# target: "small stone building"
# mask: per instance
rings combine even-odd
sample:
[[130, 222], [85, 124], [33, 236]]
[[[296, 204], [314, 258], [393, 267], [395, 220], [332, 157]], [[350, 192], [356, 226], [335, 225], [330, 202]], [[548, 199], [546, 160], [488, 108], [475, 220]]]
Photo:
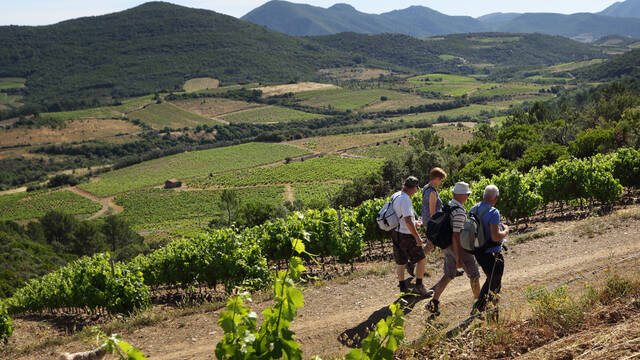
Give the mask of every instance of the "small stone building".
[[179, 188], [182, 186], [182, 182], [174, 178], [175, 179], [172, 179], [166, 180], [164, 188], [166, 189]]

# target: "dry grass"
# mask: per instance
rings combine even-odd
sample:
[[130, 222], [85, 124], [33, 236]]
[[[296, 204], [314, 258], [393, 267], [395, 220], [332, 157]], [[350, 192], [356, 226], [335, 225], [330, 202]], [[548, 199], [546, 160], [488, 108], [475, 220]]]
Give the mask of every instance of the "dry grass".
[[253, 104], [241, 101], [219, 98], [203, 98], [201, 99], [194, 99], [172, 102], [175, 105], [187, 111], [192, 112], [201, 116], [211, 118], [234, 112], [259, 107], [263, 106], [258, 104]]
[[447, 102], [447, 100], [435, 99], [429, 99], [415, 95], [409, 94], [401, 94], [396, 98], [392, 98], [388, 100], [384, 101], [377, 101], [374, 103], [363, 108], [362, 111], [369, 112], [375, 112], [388, 110], [405, 109], [409, 108], [412, 106], [418, 106], [428, 104]]
[[183, 87], [186, 92], [191, 92], [209, 89], [214, 89], [219, 87], [220, 81], [216, 79], [206, 77], [204, 78], [196, 78], [186, 81]]
[[320, 90], [336, 89], [340, 88], [332, 84], [328, 84], [309, 82], [304, 82], [300, 83], [292, 84], [287, 84], [271, 86], [259, 87], [255, 89], [262, 91], [264, 96], [269, 96], [280, 95], [288, 93], [296, 93]]
[[136, 134], [140, 132], [140, 128], [126, 121], [113, 119], [84, 119], [68, 121], [65, 127], [61, 128], [52, 128], [45, 126], [38, 128], [18, 128], [6, 130], [0, 130], [0, 147], [5, 147], [21, 145], [34, 145], [57, 144], [68, 142], [80, 142], [90, 140], [107, 140], [110, 142], [126, 135]]
[[290, 142], [293, 145], [317, 152], [327, 153], [374, 144], [389, 141], [397, 140], [409, 134], [411, 130], [400, 130], [387, 133], [373, 134], [349, 134], [315, 137], [297, 140]]
[[592, 217], [586, 220], [583, 225], [579, 230], [580, 235], [592, 238], [605, 233], [613, 229], [627, 226], [631, 222], [640, 220], [640, 208], [633, 208], [631, 209], [623, 209], [615, 212], [615, 213], [600, 217]]
[[358, 67], [342, 67], [344, 68], [324, 69], [319, 70], [319, 73], [333, 79], [342, 80], [369, 80], [378, 78], [382, 75], [383, 76], [387, 76], [392, 74], [392, 72], [388, 70], [377, 69]]

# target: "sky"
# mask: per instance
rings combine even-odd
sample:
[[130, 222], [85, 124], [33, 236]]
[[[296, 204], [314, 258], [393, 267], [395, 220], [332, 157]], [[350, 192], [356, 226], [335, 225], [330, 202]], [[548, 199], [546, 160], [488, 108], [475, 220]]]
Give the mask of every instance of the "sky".
[[[527, 0], [438, 0], [422, 1], [400, 0], [391, 1], [385, 0], [295, 0], [291, 2], [305, 3], [316, 6], [328, 7], [337, 2], [341, 2], [350, 4], [360, 11], [368, 13], [380, 13], [416, 5], [426, 6], [449, 15], [467, 15], [475, 17], [495, 12], [551, 12], [568, 14], [579, 12], [598, 12], [616, 2], [612, 0], [539, 0], [535, 1]], [[145, 3], [145, 0], [0, 0], [2, 11], [0, 15], [0, 25], [46, 25], [78, 17], [101, 15], [124, 10]], [[207, 9], [237, 17], [242, 16], [253, 9], [265, 3], [267, 0], [167, 0], [170, 2], [184, 6]]]

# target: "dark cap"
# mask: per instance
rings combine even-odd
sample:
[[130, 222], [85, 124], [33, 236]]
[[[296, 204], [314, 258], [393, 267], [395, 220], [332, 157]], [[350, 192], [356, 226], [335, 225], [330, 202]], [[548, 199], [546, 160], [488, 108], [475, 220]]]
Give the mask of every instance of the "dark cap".
[[404, 187], [409, 188], [417, 187], [419, 185], [419, 181], [416, 177], [412, 176], [411, 176], [407, 178], [404, 183]]

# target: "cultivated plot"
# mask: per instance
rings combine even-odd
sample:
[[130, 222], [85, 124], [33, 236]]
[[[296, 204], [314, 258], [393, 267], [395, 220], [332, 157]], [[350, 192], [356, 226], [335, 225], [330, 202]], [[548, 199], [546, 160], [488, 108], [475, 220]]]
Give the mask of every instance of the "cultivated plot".
[[341, 89], [336, 90], [330, 90], [304, 93], [296, 95], [296, 98], [300, 100], [302, 104], [309, 106], [320, 108], [331, 108], [344, 111], [349, 110], [356, 110], [366, 106], [380, 102], [383, 97], [389, 100], [393, 100], [405, 98], [412, 95], [403, 94], [395, 91], [383, 89], [355, 90]]
[[103, 207], [98, 203], [94, 202], [81, 196], [66, 190], [53, 192], [21, 193], [0, 196], [0, 220], [13, 220], [32, 219], [44, 216], [48, 212], [54, 210], [73, 215], [89, 215], [98, 211]]
[[186, 92], [192, 92], [201, 90], [214, 89], [218, 88], [220, 84], [220, 81], [216, 79], [208, 77], [202, 78], [196, 78], [186, 81], [183, 87]]
[[47, 113], [42, 113], [41, 117], [46, 118], [50, 118], [58, 120], [67, 120], [89, 118], [98, 118], [102, 119], [113, 118], [120, 118], [133, 111], [141, 109], [146, 106], [155, 102], [153, 99], [153, 95], [144, 96], [125, 100], [120, 105], [114, 106], [109, 106], [87, 109], [72, 111], [55, 112]]
[[232, 123], [270, 123], [287, 122], [297, 120], [302, 121], [326, 117], [325, 115], [309, 113], [278, 106], [265, 106], [257, 108], [235, 112], [221, 116], [222, 120]]
[[217, 175], [204, 179], [198, 179], [193, 186], [205, 187], [220, 186], [227, 187], [248, 186], [262, 184], [326, 182], [332, 180], [350, 180], [359, 175], [379, 170], [382, 164], [380, 160], [347, 158], [335, 156], [327, 156], [303, 161], [297, 161], [272, 167], [256, 168]]
[[262, 107], [263, 105], [241, 101], [222, 98], [203, 98], [199, 99], [193, 99], [177, 101], [171, 103], [189, 112], [208, 118], [214, 118], [222, 115], [253, 108]]
[[219, 121], [186, 111], [181, 108], [170, 103], [165, 102], [160, 104], [153, 104], [148, 106], [141, 110], [129, 113], [128, 117], [133, 120], [138, 120], [156, 129], [163, 129], [166, 127], [174, 129], [182, 128], [186, 127], [193, 128], [199, 125], [210, 125], [219, 124]]
[[401, 130], [385, 133], [344, 134], [309, 138], [292, 141], [291, 144], [316, 152], [327, 153], [374, 144], [387, 141], [398, 139], [410, 133], [408, 129]]
[[254, 89], [262, 91], [264, 96], [269, 96], [280, 95], [290, 93], [298, 93], [312, 91], [334, 89], [338, 89], [340, 88], [332, 84], [309, 82], [301, 82], [303, 83], [287, 84], [258, 87]]
[[249, 143], [246, 144], [178, 154], [145, 162], [103, 174], [94, 182], [79, 185], [79, 187], [98, 196], [108, 196], [144, 187], [162, 184], [166, 180], [170, 178], [177, 178], [182, 180], [194, 177], [263, 165], [283, 160], [288, 157], [295, 157], [309, 153], [302, 149], [287, 145], [266, 143]]
[[22, 78], [10, 77], [6, 78], [0, 78], [0, 90], [19, 88], [25, 87], [25, 85], [26, 79]]

